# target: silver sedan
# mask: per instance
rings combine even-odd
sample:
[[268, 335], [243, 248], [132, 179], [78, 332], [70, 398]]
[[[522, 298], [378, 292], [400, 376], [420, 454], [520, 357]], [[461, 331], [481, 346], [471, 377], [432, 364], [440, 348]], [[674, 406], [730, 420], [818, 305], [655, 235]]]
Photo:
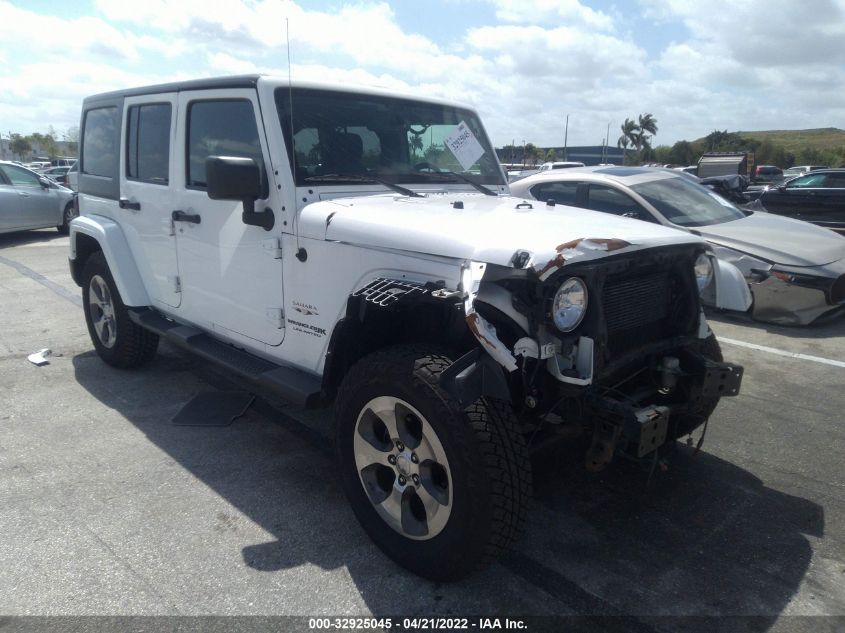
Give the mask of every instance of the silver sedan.
[[[741, 210], [714, 192], [674, 172], [633, 167], [570, 169], [534, 175], [510, 184], [512, 195], [545, 201], [551, 204], [573, 206], [660, 224], [699, 235], [710, 243], [721, 265], [730, 266], [747, 281], [753, 296], [752, 317], [758, 320], [781, 324], [799, 325], [808, 324], [823, 316], [832, 316], [845, 312], [845, 237], [810, 223], [747, 209]], [[712, 294], [705, 288], [701, 298], [705, 304], [713, 304]]]
[[70, 220], [76, 215], [74, 201], [74, 192], [35, 172], [10, 162], [0, 161], [0, 233], [4, 233], [38, 228], [55, 227], [62, 233], [67, 233]]

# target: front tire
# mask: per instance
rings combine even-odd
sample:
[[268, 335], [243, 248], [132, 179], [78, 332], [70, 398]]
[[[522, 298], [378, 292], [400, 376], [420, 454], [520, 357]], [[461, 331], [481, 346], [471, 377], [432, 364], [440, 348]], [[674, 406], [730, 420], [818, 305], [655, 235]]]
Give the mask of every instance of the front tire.
[[449, 356], [425, 346], [401, 346], [379, 351], [359, 361], [347, 374], [338, 393], [336, 438], [343, 486], [358, 520], [375, 543], [394, 561], [417, 574], [435, 580], [455, 580], [488, 563], [508, 549], [520, 531], [526, 499], [530, 493], [530, 466], [514, 415], [507, 403], [483, 398], [464, 410], [439, 387], [439, 376], [452, 362]]
[[156, 355], [159, 337], [139, 326], [130, 319], [128, 311], [121, 298], [102, 252], [98, 250], [89, 257], [83, 270], [83, 307], [90, 337], [99, 356], [107, 363], [118, 368], [135, 368], [148, 362]]

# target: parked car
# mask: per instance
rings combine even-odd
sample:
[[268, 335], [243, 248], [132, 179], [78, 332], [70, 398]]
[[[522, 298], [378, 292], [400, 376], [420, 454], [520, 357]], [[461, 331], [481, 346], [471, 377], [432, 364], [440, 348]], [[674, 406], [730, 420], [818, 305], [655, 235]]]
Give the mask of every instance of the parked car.
[[61, 233], [67, 233], [69, 223], [76, 214], [74, 202], [74, 192], [33, 171], [10, 162], [0, 160], [0, 233], [49, 227], [56, 227]]
[[770, 213], [787, 216], [819, 225], [845, 235], [845, 169], [826, 169], [812, 171], [773, 187], [768, 187], [760, 193], [759, 200], [763, 208]]
[[716, 261], [701, 238], [662, 227], [580, 211], [560, 215], [508, 195], [503, 171], [475, 110], [452, 102], [342, 84], [293, 83], [286, 78], [241, 75], [92, 95], [83, 101], [79, 181], [81, 214], [71, 225], [70, 268], [82, 290], [84, 314], [94, 348], [105, 362], [121, 368], [137, 367], [153, 358], [160, 336], [221, 365], [304, 407], [334, 407], [337, 465], [334, 472], [364, 530], [396, 562], [429, 578], [461, 577], [505, 550], [516, 537], [530, 485], [529, 450], [573, 431], [586, 441], [585, 466], [598, 471], [619, 451], [655, 465], [658, 448], [704, 424], [721, 397], [738, 393], [742, 369], [725, 361], [700, 309], [699, 288], [713, 286], [725, 305], [749, 305], [746, 283], [719, 275]]
[[[594, 210], [667, 226], [700, 235], [711, 243], [720, 265], [736, 271], [747, 281], [754, 298], [751, 314], [757, 320], [783, 324], [807, 324], [822, 316], [841, 312], [845, 306], [845, 238], [806, 222], [738, 208], [712, 191], [669, 170], [652, 170], [641, 168], [572, 170], [551, 174], [538, 174], [513, 184], [510, 189], [514, 195]], [[712, 303], [712, 299], [705, 293], [704, 300]]]
[[794, 166], [784, 170], [783, 175], [784, 182], [785, 181], [812, 171], [823, 169], [829, 169], [829, 166], [809, 165], [803, 165], [801, 166]]
[[47, 177], [61, 185], [66, 187], [68, 186], [67, 175], [70, 169], [70, 166], [59, 166], [57, 167], [52, 167], [41, 172], [42, 175]]
[[758, 184], [775, 183], [780, 182], [783, 178], [783, 170], [777, 166], [767, 165], [757, 165], [754, 169], [752, 177], [752, 184]]
[[586, 165], [582, 162], [572, 161], [555, 161], [553, 162], [546, 162], [540, 165], [539, 170], [541, 172], [547, 171], [580, 167], [584, 167]]

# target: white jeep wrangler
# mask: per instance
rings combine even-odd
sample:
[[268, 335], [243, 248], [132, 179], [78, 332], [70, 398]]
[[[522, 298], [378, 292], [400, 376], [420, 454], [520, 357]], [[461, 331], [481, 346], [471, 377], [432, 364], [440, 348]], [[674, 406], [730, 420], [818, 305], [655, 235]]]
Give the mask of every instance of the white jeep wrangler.
[[377, 544], [398, 563], [429, 578], [456, 579], [505, 550], [517, 535], [529, 489], [531, 451], [555, 439], [580, 435], [588, 468], [599, 469], [621, 452], [635, 459], [655, 459], [659, 448], [703, 425], [721, 397], [738, 393], [742, 368], [725, 363], [701, 312], [698, 295], [704, 287], [736, 303], [748, 302], [746, 284], [723, 274], [700, 238], [648, 223], [509, 197], [505, 176], [475, 111], [440, 100], [405, 97], [384, 91], [302, 83], [260, 76], [239, 76], [133, 89], [87, 97], [82, 110], [78, 216], [71, 224], [70, 267], [82, 290], [87, 323], [96, 352], [110, 365], [128, 369], [152, 360], [160, 337], [214, 361], [303, 407], [333, 406], [343, 487], [361, 524]]

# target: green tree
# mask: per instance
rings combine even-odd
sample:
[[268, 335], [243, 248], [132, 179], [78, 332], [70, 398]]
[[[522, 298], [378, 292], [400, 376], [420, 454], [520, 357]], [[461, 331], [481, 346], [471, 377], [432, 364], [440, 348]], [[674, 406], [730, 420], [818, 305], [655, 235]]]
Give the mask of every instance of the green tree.
[[412, 152], [415, 157], [418, 156], [418, 152], [421, 153], [423, 148], [423, 142], [420, 135], [415, 134], [410, 135], [409, 144], [411, 148]]
[[558, 160], [557, 154], [555, 150], [550, 148], [546, 153], [544, 159], [545, 162], [553, 162]]
[[24, 154], [28, 155], [32, 152], [32, 147], [29, 140], [19, 134], [11, 134], [10, 149], [15, 156], [16, 154], [19, 160], [24, 160]]
[[650, 148], [651, 146], [650, 142], [652, 137], [656, 135], [658, 130], [656, 118], [650, 113], [640, 114], [638, 118], [638, 126], [639, 148], [647, 147]]
[[70, 126], [63, 135], [63, 139], [67, 144], [68, 153], [75, 156], [78, 155], [79, 129], [78, 126]]
[[634, 121], [626, 118], [624, 122], [620, 127], [622, 133], [617, 142], [617, 147], [626, 148], [630, 145], [633, 145], [638, 129], [637, 123]]
[[529, 163], [533, 166], [537, 164], [542, 158], [541, 150], [532, 143], [526, 143], [524, 147], [524, 163], [529, 164]]

